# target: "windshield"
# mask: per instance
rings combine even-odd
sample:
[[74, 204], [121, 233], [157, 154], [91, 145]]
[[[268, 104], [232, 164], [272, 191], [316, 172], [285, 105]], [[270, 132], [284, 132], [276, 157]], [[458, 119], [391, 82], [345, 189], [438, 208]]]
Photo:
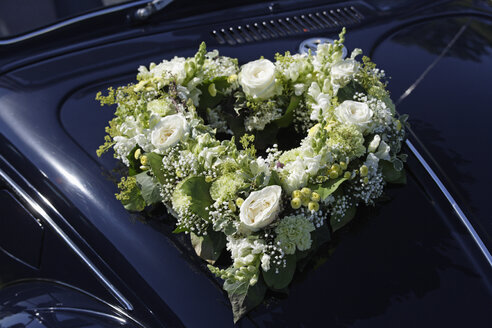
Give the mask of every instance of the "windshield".
[[2, 0], [0, 3], [0, 38], [8, 38], [14, 36], [23, 34], [60, 21], [92, 11], [115, 5], [131, 2], [131, 0], [91, 0], [77, 1], [55, 0]]

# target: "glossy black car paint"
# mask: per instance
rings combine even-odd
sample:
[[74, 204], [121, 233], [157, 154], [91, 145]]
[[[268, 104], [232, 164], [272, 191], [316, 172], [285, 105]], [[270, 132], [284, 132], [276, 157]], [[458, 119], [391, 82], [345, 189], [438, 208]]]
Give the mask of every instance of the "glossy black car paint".
[[[288, 2], [278, 6], [273, 14], [265, 3], [170, 19], [163, 22], [137, 26], [128, 25], [120, 32], [114, 26], [98, 29], [97, 36], [81, 33], [69, 43], [62, 39], [46, 37], [2, 49], [0, 84], [0, 169], [11, 179], [0, 186], [2, 203], [1, 230], [14, 229], [12, 216], [25, 218], [25, 230], [39, 237], [17, 239], [23, 246], [15, 245], [15, 238], [1, 239], [0, 305], [2, 317], [6, 315], [12, 290], [44, 290], [47, 294], [56, 289], [75, 298], [82, 291], [87, 302], [66, 305], [110, 314], [136, 326], [232, 326], [232, 312], [220, 285], [194, 255], [183, 238], [172, 234], [172, 227], [165, 222], [147, 221], [127, 212], [114, 197], [116, 190], [112, 170], [118, 165], [110, 154], [98, 159], [94, 152], [104, 136], [104, 126], [112, 115], [110, 108], [101, 109], [94, 99], [95, 93], [107, 86], [132, 82], [138, 65], [173, 57], [193, 55], [202, 39], [225, 55], [238, 57], [242, 64], [263, 55], [271, 60], [276, 52], [290, 51], [294, 53], [302, 40], [315, 36], [335, 37], [338, 30], [308, 30], [302, 34], [237, 45], [220, 45], [210, 34], [211, 30], [287, 15], [299, 15], [312, 9]], [[239, 326], [400, 326], [460, 326], [487, 327], [492, 324], [492, 269], [467, 230], [419, 161], [409, 152], [407, 186], [389, 188], [390, 203], [360, 211], [356, 220], [334, 238], [335, 252], [317, 268], [297, 275], [288, 296], [276, 295], [241, 321]], [[478, 169], [485, 182], [490, 181], [490, 172], [471, 158], [451, 157], [448, 147], [460, 154], [475, 144], [451, 145], [460, 135], [451, 123], [464, 106], [456, 99], [466, 99], [471, 109], [490, 103], [486, 97], [486, 72], [492, 72], [492, 63], [487, 55], [491, 48], [486, 39], [474, 36], [474, 44], [458, 39], [447, 52], [443, 52], [463, 26], [473, 34], [472, 26], [492, 25], [492, 8], [484, 1], [464, 1], [417, 6], [403, 11], [385, 12], [381, 0], [378, 7], [352, 1], [364, 11], [365, 21], [349, 28], [346, 45], [349, 51], [358, 46], [392, 76], [389, 87], [396, 102], [437, 57], [438, 61], [410, 95], [399, 101], [398, 111], [410, 113], [412, 127], [416, 134], [409, 136], [444, 181], [489, 247], [491, 230], [486, 219], [490, 203], [475, 197], [488, 194], [482, 185], [470, 183], [472, 174]], [[103, 283], [47, 222], [47, 214], [112, 286]], [[475, 84], [461, 86], [463, 98], [457, 89], [445, 89], [439, 86], [457, 87], [470, 65], [477, 65]], [[475, 147], [490, 149], [491, 138], [484, 134]], [[480, 111], [484, 119], [473, 123], [480, 127], [490, 119], [490, 112]], [[455, 74], [439, 71], [440, 64], [449, 62]], [[37, 206], [32, 206], [18, 190], [22, 190]], [[483, 151], [481, 162], [487, 163], [489, 152]], [[123, 15], [115, 15], [115, 22], [123, 23]], [[27, 45], [35, 51], [27, 57]], [[472, 60], [461, 53], [476, 55]], [[471, 126], [468, 133], [479, 133]], [[457, 116], [465, 122], [468, 117]]]

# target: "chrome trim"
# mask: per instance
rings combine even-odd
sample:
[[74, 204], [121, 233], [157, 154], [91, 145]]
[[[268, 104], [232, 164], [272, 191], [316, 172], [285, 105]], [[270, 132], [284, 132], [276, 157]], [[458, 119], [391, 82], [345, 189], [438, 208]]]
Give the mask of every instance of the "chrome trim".
[[115, 12], [134, 7], [151, 2], [151, 0], [141, 0], [132, 2], [114, 6], [85, 14], [56, 23], [32, 32], [20, 35], [19, 36], [0, 40], [0, 46], [8, 45], [23, 41], [45, 34], [64, 27], [81, 21]]
[[14, 190], [20, 196], [41, 216], [44, 220], [62, 239], [89, 268], [98, 279], [126, 310], [133, 310], [133, 306], [131, 304], [113, 285], [81, 250], [55, 222], [38, 203], [14, 181], [13, 181], [11, 177], [0, 168], [0, 175]]
[[50, 307], [38, 307], [34, 309], [33, 309], [36, 314], [41, 311], [44, 312], [55, 312], [59, 311], [66, 312], [72, 312], [76, 313], [87, 314], [95, 316], [102, 317], [118, 322], [120, 324], [126, 324], [127, 320], [111, 314], [106, 313], [93, 310], [87, 309], [68, 307], [62, 307], [52, 306]]
[[447, 189], [434, 171], [418, 151], [411, 142], [407, 138], [406, 143], [407, 145], [437, 185], [448, 201], [451, 205], [458, 216], [467, 229], [485, 257], [491, 267], [492, 267], [492, 256], [491, 254], [470, 222], [450, 193]]

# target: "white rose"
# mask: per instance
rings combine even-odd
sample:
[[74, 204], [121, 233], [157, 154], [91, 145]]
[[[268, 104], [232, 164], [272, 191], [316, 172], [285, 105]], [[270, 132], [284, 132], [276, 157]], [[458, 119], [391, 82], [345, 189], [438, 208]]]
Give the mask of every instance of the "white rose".
[[275, 85], [275, 65], [270, 61], [266, 59], [260, 59], [246, 64], [242, 67], [238, 77], [239, 78], [239, 82], [245, 94], [255, 99], [262, 100], [272, 97], [275, 93], [276, 86]]
[[189, 127], [187, 122], [185, 118], [182, 114], [173, 114], [175, 115], [170, 115], [163, 118], [156, 124], [152, 130], [151, 137], [151, 143], [159, 150], [163, 150], [178, 143], [185, 135], [188, 131]]
[[352, 59], [348, 59], [337, 62], [331, 68], [331, 79], [332, 83], [337, 84], [343, 86], [351, 80], [358, 71], [360, 64], [356, 60]]
[[347, 100], [335, 108], [335, 115], [340, 122], [344, 123], [353, 124], [358, 126], [362, 129], [365, 130], [368, 124], [371, 122], [373, 113], [366, 103], [359, 102], [355, 101]]
[[255, 191], [250, 194], [243, 203], [240, 208], [240, 220], [247, 230], [256, 231], [270, 224], [276, 217], [280, 209], [281, 186], [273, 185], [264, 188], [259, 191]]

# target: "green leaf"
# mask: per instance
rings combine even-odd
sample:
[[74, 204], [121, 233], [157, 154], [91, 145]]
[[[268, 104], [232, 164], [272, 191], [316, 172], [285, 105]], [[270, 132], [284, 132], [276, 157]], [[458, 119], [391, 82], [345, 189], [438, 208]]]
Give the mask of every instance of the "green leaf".
[[383, 101], [385, 104], [390, 110], [393, 115], [397, 114], [396, 113], [396, 110], [395, 105], [392, 100], [389, 96], [387, 96], [383, 98]]
[[263, 277], [267, 286], [274, 290], [282, 289], [288, 286], [292, 280], [296, 269], [296, 254], [290, 255], [285, 256], [286, 263], [286, 267], [278, 268], [278, 273], [276, 273], [276, 268], [272, 266], [269, 271], [263, 272]]
[[320, 185], [316, 185], [310, 188], [312, 189], [320, 195], [322, 201], [323, 200], [327, 198], [327, 197], [337, 190], [340, 185], [345, 181], [348, 179], [344, 177], [342, 177], [332, 180], [328, 180], [328, 181]]
[[356, 213], [356, 207], [354, 206], [346, 210], [345, 215], [341, 217], [337, 215], [332, 215], [330, 219], [330, 224], [332, 228], [333, 233], [334, 232], [340, 229], [350, 222], [354, 217]]
[[252, 309], [259, 305], [263, 300], [267, 289], [265, 284], [261, 278], [260, 278], [254, 286], [250, 286], [248, 280], [237, 281], [230, 283], [226, 280], [223, 287], [228, 293], [229, 299], [232, 306], [234, 319], [234, 323], [236, 323], [248, 312]]
[[278, 175], [277, 171], [273, 170], [272, 171], [270, 177], [270, 178], [267, 185], [269, 186], [274, 185], [281, 185], [281, 181], [279, 176]]
[[210, 229], [207, 231], [207, 235], [199, 236], [191, 232], [190, 235], [192, 245], [197, 255], [204, 259], [211, 264], [214, 264], [217, 259], [218, 259], [226, 244], [226, 238], [224, 234], [220, 232], [215, 232]]
[[[389, 183], [400, 184], [406, 184], [406, 175], [405, 170], [398, 170], [394, 167], [396, 166], [391, 162], [384, 160], [380, 160], [379, 164], [381, 167], [384, 180]], [[400, 162], [402, 165], [401, 161]]]
[[352, 80], [351, 82], [350, 82], [345, 86], [339, 89], [337, 93], [337, 97], [340, 104], [341, 103], [346, 100], [353, 100], [353, 97], [357, 92], [362, 93], [366, 93], [364, 87], [359, 83]]
[[278, 125], [274, 124], [274, 122], [270, 122], [272, 123], [267, 124], [263, 130], [254, 132], [255, 138], [254, 143], [256, 148], [262, 150], [267, 148], [271, 146], [274, 140], [276, 140], [279, 128]]
[[[229, 87], [229, 83], [227, 81], [227, 77], [221, 76], [205, 82], [198, 86], [202, 93], [200, 97], [199, 109], [201, 113], [205, 112], [207, 108], [214, 108], [221, 103], [224, 98], [223, 93], [224, 90]], [[213, 82], [217, 91], [216, 95], [212, 96], [209, 91], [209, 87]]]
[[142, 196], [140, 191], [136, 186], [131, 192], [129, 195], [129, 199], [127, 200], [122, 201], [122, 203], [125, 209], [129, 211], [139, 211], [137, 212], [143, 211], [146, 205], [145, 201]]
[[148, 162], [152, 173], [160, 184], [165, 184], [165, 177], [163, 169], [163, 165], [162, 162], [163, 156], [160, 155], [152, 152], [153, 153], [146, 153], [145, 156], [147, 156]]
[[149, 176], [147, 172], [143, 172], [136, 175], [135, 174], [135, 178], [139, 187], [141, 191], [141, 195], [145, 201], [147, 205], [155, 204], [155, 203], [159, 202], [163, 199], [160, 194], [160, 186], [154, 177]]
[[137, 149], [139, 149], [138, 145], [137, 147], [136, 145], [131, 151], [127, 157], [127, 158], [129, 162], [129, 171], [128, 175], [131, 176], [133, 176], [141, 172], [140, 165], [140, 161], [136, 159], [134, 155]]
[[312, 245], [312, 249], [316, 249], [318, 248], [327, 242], [331, 241], [331, 234], [327, 224], [324, 224], [324, 225], [320, 227], [315, 229], [311, 234], [312, 239], [313, 241]]
[[209, 218], [208, 212], [208, 207], [213, 204], [213, 200], [211, 197], [209, 192], [211, 184], [205, 181], [205, 176], [200, 176], [196, 177], [190, 177], [185, 180], [181, 186], [181, 191], [185, 194], [191, 197], [191, 201], [190, 210], [194, 213], [206, 220], [210, 219]]
[[294, 118], [294, 112], [296, 108], [299, 104], [301, 98], [296, 96], [292, 96], [291, 98], [288, 106], [285, 113], [279, 118], [273, 121], [273, 122], [277, 127], [282, 128], [288, 127], [292, 122]]

